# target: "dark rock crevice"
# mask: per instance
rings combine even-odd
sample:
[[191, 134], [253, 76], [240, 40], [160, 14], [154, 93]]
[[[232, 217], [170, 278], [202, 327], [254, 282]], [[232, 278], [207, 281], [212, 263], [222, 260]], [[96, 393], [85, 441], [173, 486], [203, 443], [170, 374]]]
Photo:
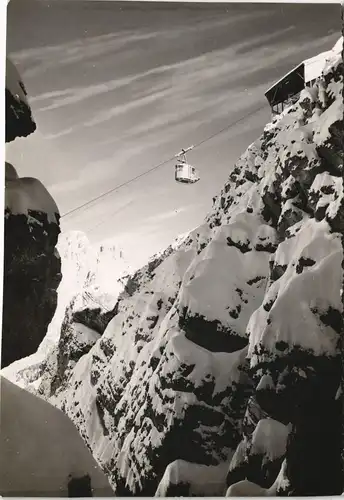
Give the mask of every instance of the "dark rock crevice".
[[247, 346], [248, 342], [248, 339], [237, 334], [233, 334], [230, 330], [224, 329], [219, 321], [210, 321], [201, 315], [187, 316], [187, 309], [179, 316], [179, 325], [185, 332], [186, 338], [198, 345], [212, 352], [229, 352], [227, 353], [238, 351]]

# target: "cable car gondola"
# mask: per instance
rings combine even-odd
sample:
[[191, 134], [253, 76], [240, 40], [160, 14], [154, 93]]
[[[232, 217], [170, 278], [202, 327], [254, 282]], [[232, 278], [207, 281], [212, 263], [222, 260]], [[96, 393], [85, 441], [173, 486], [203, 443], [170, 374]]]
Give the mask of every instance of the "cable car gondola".
[[196, 168], [191, 165], [187, 163], [186, 153], [194, 148], [192, 146], [186, 149], [183, 149], [175, 156], [178, 160], [175, 166], [175, 180], [180, 183], [184, 183], [189, 184], [194, 183], [200, 180], [199, 174]]

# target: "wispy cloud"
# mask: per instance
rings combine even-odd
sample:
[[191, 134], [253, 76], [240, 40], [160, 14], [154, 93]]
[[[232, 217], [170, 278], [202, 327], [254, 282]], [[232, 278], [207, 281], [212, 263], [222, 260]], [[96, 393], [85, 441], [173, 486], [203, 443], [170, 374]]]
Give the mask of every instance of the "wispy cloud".
[[90, 98], [94, 98], [100, 95], [117, 90], [154, 75], [167, 71], [169, 67], [159, 67], [161, 68], [154, 69], [122, 78], [113, 79], [92, 85], [75, 87], [53, 92], [43, 94], [31, 97], [30, 102], [33, 103], [44, 101], [54, 101], [47, 105], [37, 109], [40, 111], [49, 111], [83, 101]]
[[138, 43], [156, 37], [158, 33], [143, 33], [127, 32], [123, 31], [118, 33], [113, 33], [85, 38], [57, 45], [22, 50], [12, 54], [13, 59], [20, 64], [29, 63], [29, 68], [24, 71], [24, 77], [36, 77], [59, 64], [60, 67], [68, 65], [74, 65], [88, 60], [95, 61], [101, 56], [111, 53], [115, 53], [120, 51], [128, 45]]
[[[299, 48], [296, 44], [286, 43], [276, 49], [267, 48], [263, 45], [249, 53], [244, 52], [238, 56], [237, 51], [245, 46], [246, 41], [231, 48], [212, 52], [178, 63], [161, 66], [151, 71], [151, 74], [160, 74], [162, 78], [161, 83], [149, 89], [148, 95], [133, 95], [130, 101], [108, 108], [95, 114], [91, 120], [85, 122], [82, 126], [91, 127], [111, 120], [127, 113], [141, 110], [144, 121], [130, 129], [130, 136], [156, 131], [162, 126], [178, 124], [183, 128], [183, 120], [192, 119], [193, 115], [201, 112], [206, 113], [209, 121], [214, 117], [220, 118], [222, 115], [246, 109], [259, 99], [262, 100], [265, 88], [270, 82], [266, 75], [266, 70], [274, 66], [282, 59], [299, 54]], [[263, 80], [261, 84], [254, 83], [250, 84], [250, 80], [257, 71]], [[325, 43], [330, 36], [311, 42], [315, 49]], [[148, 111], [142, 112], [152, 104], [157, 112], [151, 115]], [[245, 90], [242, 85], [243, 78], [247, 82]], [[266, 39], [274, 35], [260, 37]], [[252, 64], [253, 59], [257, 64]]]
[[52, 133], [42, 134], [44, 139], [51, 140], [57, 139], [70, 134], [78, 128], [79, 127], [69, 127], [55, 133]]
[[[112, 79], [107, 81], [85, 86], [79, 86], [51, 92], [47, 92], [30, 98], [30, 103], [35, 103], [43, 101], [54, 101], [47, 105], [37, 109], [40, 111], [48, 111], [80, 102], [86, 99], [108, 93], [144, 80], [154, 76], [173, 77], [173, 72], [185, 70], [184, 76], [187, 72], [188, 77], [192, 77], [194, 73], [188, 70], [194, 65], [205, 65], [210, 55], [206, 54], [201, 56], [171, 64], [164, 64], [139, 73], [120, 78]], [[203, 77], [209, 78], [212, 74], [214, 63], [210, 68], [205, 67], [203, 75], [196, 76], [197, 80]], [[228, 53], [228, 50], [213, 52], [212, 57], [217, 60], [220, 54]], [[221, 73], [227, 73], [229, 68], [227, 66], [224, 68], [218, 68]], [[231, 52], [234, 53], [243, 44], [232, 47]], [[171, 85], [176, 82], [171, 79]], [[152, 96], [155, 92], [151, 91]]]
[[[153, 133], [163, 127], [177, 125], [184, 129], [184, 120], [191, 122], [200, 112], [206, 113], [210, 121], [213, 117], [220, 117], [229, 111], [234, 112], [246, 109], [248, 104], [255, 101], [258, 91], [262, 97], [263, 86], [272, 83], [272, 78], [268, 79], [268, 70], [275, 66], [282, 60], [295, 55], [295, 63], [300, 51], [299, 47], [288, 34], [294, 32], [295, 26], [289, 26], [283, 29], [240, 40], [228, 47], [169, 64], [161, 64], [143, 71], [86, 85], [73, 86], [46, 92], [33, 96], [30, 100], [36, 113], [51, 111], [91, 102], [99, 102], [98, 111], [93, 112], [90, 119], [86, 118], [55, 132], [45, 135], [48, 140], [59, 139], [74, 133], [83, 128], [96, 127], [123, 116], [139, 114], [145, 119], [130, 127], [130, 131], [123, 130], [123, 138], [136, 138], [145, 133]], [[115, 57], [116, 51], [131, 44], [138, 45], [145, 40], [160, 36], [159, 32], [143, 33], [126, 32], [87, 38], [86, 46], [80, 40], [67, 44], [23, 51], [15, 53], [17, 60], [39, 60], [38, 64], [49, 65], [64, 64], [72, 59], [82, 60], [84, 56], [95, 61], [100, 54], [105, 54], [111, 50]], [[322, 45], [334, 35], [317, 38], [306, 45], [308, 50]], [[230, 25], [230, 19], [219, 21], [199, 23], [201, 26], [213, 29], [217, 24]], [[169, 31], [167, 36], [176, 37], [182, 28], [178, 27]], [[286, 36], [286, 41], [277, 45], [272, 42]], [[119, 101], [118, 94], [120, 90], [124, 98]], [[115, 105], [109, 106], [110, 101], [118, 101]], [[106, 100], [98, 100], [103, 96], [108, 96]], [[243, 81], [246, 88], [246, 95], [243, 91]], [[253, 15], [265, 16], [262, 12]], [[252, 86], [249, 81], [255, 80]], [[257, 79], [264, 80], [260, 84]]]
[[[20, 64], [29, 63], [29, 67], [24, 71], [24, 77], [33, 77], [43, 73], [49, 69], [54, 68], [57, 61], [60, 66], [73, 65], [87, 61], [95, 61], [100, 57], [109, 54], [116, 55], [132, 47], [138, 50], [139, 44], [143, 42], [161, 37], [168, 38], [168, 37], [177, 38], [187, 32], [191, 34], [195, 31], [206, 30], [213, 30], [223, 26], [230, 25], [247, 19], [247, 14], [237, 14], [233, 20], [229, 17], [221, 20], [217, 19], [211, 21], [207, 19], [194, 25], [182, 26], [171, 26], [170, 29], [152, 30], [140, 33], [134, 30], [128, 30], [122, 29], [115, 33], [93, 36], [86, 36], [83, 38], [56, 45], [47, 45], [43, 47], [26, 49], [13, 53], [12, 56], [15, 61]], [[251, 14], [252, 19], [267, 15], [263, 12], [256, 11]]]

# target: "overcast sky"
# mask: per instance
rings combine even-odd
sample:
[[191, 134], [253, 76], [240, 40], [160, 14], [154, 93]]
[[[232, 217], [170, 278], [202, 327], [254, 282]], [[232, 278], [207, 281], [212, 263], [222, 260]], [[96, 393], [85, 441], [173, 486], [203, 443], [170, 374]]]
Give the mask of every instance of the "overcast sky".
[[171, 163], [106, 197], [91, 207], [63, 219], [63, 230], [80, 229], [93, 241], [115, 239], [133, 265], [142, 264], [148, 256], [166, 246], [177, 236], [200, 224], [211, 207], [212, 197], [219, 192], [237, 158], [261, 132], [270, 115], [263, 93], [277, 79], [305, 58], [331, 48], [340, 35], [339, 5], [253, 4], [170, 4], [80, 0], [11, 0], [8, 8], [7, 51], [20, 70], [28, 91], [38, 130], [30, 138], [18, 139], [7, 147], [7, 159], [15, 165], [21, 175], [38, 177], [52, 193], [62, 214], [107, 190], [143, 172], [187, 146], [201, 141], [230, 123], [265, 104], [264, 109], [242, 123], [203, 145], [190, 154], [189, 159], [201, 172], [201, 182], [191, 186], [180, 185], [174, 182], [174, 167]]

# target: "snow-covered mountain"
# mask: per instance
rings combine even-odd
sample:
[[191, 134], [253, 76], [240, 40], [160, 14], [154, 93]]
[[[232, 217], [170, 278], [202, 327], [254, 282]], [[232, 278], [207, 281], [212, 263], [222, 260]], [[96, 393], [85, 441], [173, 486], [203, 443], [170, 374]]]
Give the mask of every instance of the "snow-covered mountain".
[[99, 309], [103, 313], [110, 311], [115, 306], [119, 294], [123, 289], [123, 278], [130, 273], [130, 266], [125, 260], [121, 251], [114, 244], [100, 245], [91, 245], [85, 234], [78, 231], [71, 231], [60, 235], [57, 246], [62, 265], [61, 270], [63, 278], [58, 290], [58, 303], [56, 312], [52, 321], [49, 326], [46, 340], [55, 343], [59, 336], [67, 308], [73, 300], [73, 312], [88, 309]]
[[274, 119], [236, 163], [223, 190], [214, 200], [212, 211], [201, 226], [157, 256], [130, 277], [112, 313], [113, 317], [98, 338], [91, 337], [89, 316], [83, 322], [82, 335], [89, 340], [86, 349], [67, 370], [60, 368], [70, 362], [75, 343], [59, 344], [59, 364], [35, 390], [67, 414], [75, 424], [118, 495], [172, 496], [177, 495], [225, 495], [229, 496], [286, 495], [333, 495], [343, 492], [342, 447], [341, 355], [344, 210], [343, 173], [343, 81], [342, 38], [329, 54], [322, 77], [302, 92], [299, 100]]
[[41, 376], [50, 381], [52, 368], [55, 372], [60, 367], [61, 349], [65, 350], [63, 359], [75, 362], [77, 356], [86, 352], [98, 339], [112, 316], [119, 294], [123, 290], [127, 277], [131, 270], [122, 253], [111, 241], [106, 245], [91, 245], [85, 234], [79, 231], [71, 231], [66, 233], [61, 233], [56, 247], [61, 258], [61, 267], [62, 279], [57, 290], [57, 308], [45, 336], [36, 353], [28, 357], [17, 361], [3, 370], [3, 374], [11, 381], [24, 388], [35, 391], [35, 387], [41, 383]]

